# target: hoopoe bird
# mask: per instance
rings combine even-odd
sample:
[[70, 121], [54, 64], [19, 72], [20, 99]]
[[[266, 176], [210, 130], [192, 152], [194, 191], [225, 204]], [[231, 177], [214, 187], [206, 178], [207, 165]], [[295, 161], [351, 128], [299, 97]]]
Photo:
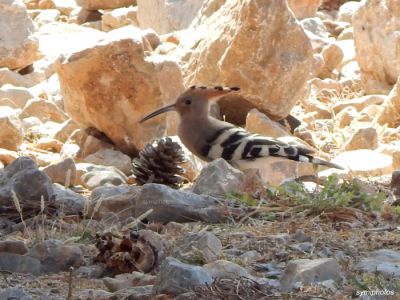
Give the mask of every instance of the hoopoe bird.
[[180, 122], [178, 126], [178, 135], [183, 143], [193, 154], [206, 161], [211, 161], [221, 157], [232, 164], [245, 160], [255, 160], [259, 158], [272, 156], [285, 158], [296, 161], [311, 163], [315, 165], [323, 165], [331, 168], [344, 169], [338, 165], [312, 156], [313, 150], [307, 148], [301, 145], [291, 145], [271, 137], [267, 137], [256, 134], [250, 133], [245, 130], [230, 123], [211, 117], [209, 111], [211, 102], [216, 100], [230, 93], [238, 92], [241, 89], [237, 87], [225, 88], [218, 86], [212, 88], [191, 86], [177, 98], [175, 103], [157, 110], [144, 117], [140, 122], [140, 124], [160, 114], [171, 111], [176, 111], [180, 117]]

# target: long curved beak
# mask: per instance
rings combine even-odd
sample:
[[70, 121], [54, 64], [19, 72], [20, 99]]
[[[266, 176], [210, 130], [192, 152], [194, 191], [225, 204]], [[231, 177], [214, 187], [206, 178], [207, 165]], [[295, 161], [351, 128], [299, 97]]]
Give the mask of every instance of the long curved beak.
[[167, 106], [157, 110], [151, 113], [139, 121], [139, 123], [142, 123], [158, 115], [167, 112], [176, 110], [175, 109], [175, 104], [174, 104]]

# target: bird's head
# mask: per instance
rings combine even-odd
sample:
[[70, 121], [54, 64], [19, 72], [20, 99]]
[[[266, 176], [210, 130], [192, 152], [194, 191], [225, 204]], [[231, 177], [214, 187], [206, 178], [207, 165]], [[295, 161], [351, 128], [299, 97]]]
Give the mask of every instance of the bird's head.
[[194, 117], [195, 116], [207, 116], [209, 112], [209, 107], [210, 101], [217, 100], [222, 97], [229, 93], [236, 92], [241, 89], [237, 87], [226, 88], [219, 86], [214, 87], [210, 88], [203, 86], [198, 87], [196, 86], [192, 86], [185, 91], [179, 96], [174, 104], [167, 106], [157, 110], [143, 118], [140, 122], [141, 123], [154, 117], [160, 114], [170, 111], [177, 111], [181, 117], [188, 116]]

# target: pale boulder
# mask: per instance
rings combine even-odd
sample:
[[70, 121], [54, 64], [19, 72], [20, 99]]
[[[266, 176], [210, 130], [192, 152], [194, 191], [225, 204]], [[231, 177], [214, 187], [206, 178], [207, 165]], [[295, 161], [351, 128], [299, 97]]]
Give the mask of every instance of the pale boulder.
[[0, 106], [0, 148], [2, 148], [15, 151], [22, 142], [23, 140], [23, 131], [21, 127], [21, 124], [17, 116], [18, 110], [13, 109], [5, 106]]
[[378, 134], [376, 129], [372, 127], [368, 127], [364, 128], [359, 128], [350, 138], [345, 144], [342, 148], [347, 151], [361, 149], [369, 149], [373, 150], [377, 148], [378, 146]]
[[383, 154], [373, 150], [365, 149], [361, 149], [357, 150], [347, 151], [341, 153], [331, 161], [345, 168], [349, 171], [355, 175], [380, 176], [386, 174], [390, 174], [393, 170], [392, 164], [394, 159], [389, 155]]
[[70, 158], [66, 158], [66, 159], [53, 163], [50, 165], [43, 168], [43, 172], [49, 176], [53, 183], [58, 183], [66, 187], [74, 186], [76, 181], [77, 172], [74, 160]]
[[132, 26], [128, 26], [109, 32], [107, 38], [93, 47], [74, 54], [56, 64], [56, 68], [60, 81], [65, 110], [72, 119], [84, 127], [94, 127], [102, 132], [123, 152], [134, 154], [146, 144], [155, 138], [164, 135], [166, 127], [166, 116], [161, 116], [142, 125], [137, 122], [150, 112], [173, 101], [184, 90], [181, 72], [177, 63], [165, 57], [145, 52], [147, 46], [151, 48], [146, 38], [142, 35], [142, 31]]
[[5, 98], [10, 100], [14, 102], [19, 108], [23, 108], [29, 99], [35, 98], [34, 97], [34, 96], [28, 89], [21, 87], [17, 87], [7, 84], [0, 87], [0, 99], [4, 99]]
[[36, 141], [35, 144], [35, 148], [47, 151], [56, 152], [60, 152], [63, 145], [60, 141], [47, 137], [43, 137]]
[[34, 34], [34, 25], [27, 13], [26, 8], [22, 1], [18, 0], [3, 0], [0, 4], [0, 31], [0, 68], [5, 67], [12, 69], [18, 69], [29, 65], [39, 58], [38, 45], [38, 41]]
[[336, 114], [337, 113], [338, 113], [347, 107], [353, 107], [358, 111], [360, 111], [371, 105], [381, 105], [385, 100], [385, 96], [379, 95], [366, 95], [368, 96], [364, 96], [347, 100], [339, 101], [334, 104], [333, 104], [332, 108]]
[[352, 106], [348, 106], [343, 109], [335, 116], [338, 123], [339, 128], [343, 128], [350, 125], [352, 121], [356, 119], [359, 115], [356, 109]]
[[52, 137], [58, 140], [63, 143], [66, 142], [69, 137], [75, 130], [79, 129], [79, 128], [78, 124], [71, 119], [70, 119], [61, 124], [61, 125], [54, 133], [54, 134]]
[[354, 39], [354, 34], [353, 27], [349, 27], [351, 28], [347, 28], [342, 31], [339, 35], [337, 39], [340, 40], [350, 40]]
[[400, 45], [400, 1], [384, 0], [379, 1], [373, 0], [362, 1], [361, 7], [355, 12], [353, 20], [354, 34], [357, 56], [357, 60], [361, 70], [361, 75], [362, 81], [367, 92], [371, 93], [378, 92], [387, 92], [396, 82], [400, 74], [400, 56], [398, 52]]
[[[81, 159], [98, 151], [105, 148], [113, 148], [113, 146], [108, 139], [99, 132], [94, 129], [95, 132], [91, 132], [93, 128], [87, 128], [86, 130], [80, 129], [74, 131], [70, 136], [67, 141], [62, 148], [62, 152], [67, 149], [75, 151], [74, 148], [78, 147], [78, 151], [76, 152], [74, 158]], [[69, 147], [66, 145], [74, 145], [76, 146]]]
[[272, 157], [268, 157], [250, 161], [238, 161], [236, 165], [233, 165], [240, 170], [245, 171], [251, 169], [258, 169], [260, 173], [262, 180], [265, 185], [278, 186], [285, 182], [290, 181], [302, 176], [315, 175], [315, 171], [312, 164], [306, 163], [301, 163], [284, 158]]
[[102, 31], [109, 31], [125, 26], [129, 25], [138, 26], [137, 11], [137, 7], [126, 7], [120, 8], [104, 13], [101, 18], [102, 22]]
[[362, 5], [360, 1], [349, 1], [340, 6], [337, 19], [338, 21], [352, 23], [353, 16], [360, 7]]
[[10, 164], [15, 160], [17, 159], [19, 155], [18, 154], [17, 152], [1, 148], [0, 149], [0, 162], [1, 162], [6, 166]]
[[54, 103], [47, 100], [37, 99], [30, 99], [26, 104], [20, 115], [20, 118], [26, 118], [30, 116], [34, 116], [38, 118], [41, 122], [51, 121], [61, 123], [67, 120], [68, 116], [56, 105]]
[[42, 25], [58, 21], [59, 18], [61, 14], [57, 9], [49, 9], [41, 11], [35, 18], [34, 21], [38, 26], [42, 26]]
[[71, 13], [68, 20], [68, 23], [83, 24], [87, 22], [94, 22], [102, 20], [102, 13], [96, 10], [88, 10], [81, 7], [76, 7]]
[[162, 34], [188, 28], [205, 1], [203, 0], [182, 0], [178, 1], [174, 0], [137, 0], [138, 6], [137, 17], [140, 27], [144, 29], [149, 28], [154, 29], [157, 33]]
[[0, 87], [1, 87], [6, 84], [9, 84], [18, 87], [31, 87], [36, 84], [35, 83], [35, 82], [14, 71], [12, 71], [6, 68], [0, 68]]
[[191, 25], [191, 33], [187, 36], [187, 40], [182, 40], [181, 50], [186, 47], [187, 51], [181, 58], [187, 64], [184, 70], [186, 75], [185, 82], [189, 85], [195, 84], [237, 86], [241, 86], [241, 95], [253, 104], [260, 111], [277, 120], [285, 118], [300, 97], [305, 83], [309, 77], [313, 62], [312, 48], [309, 40], [284, 1], [278, 0], [270, 0], [266, 2], [262, 0], [236, 1], [225, 1], [220, 5], [213, 5], [215, 2], [207, 2]]
[[330, 72], [337, 68], [342, 62], [344, 55], [342, 48], [337, 45], [333, 43], [332, 43], [323, 48], [322, 52], [321, 53], [324, 60], [324, 66], [326, 70], [326, 71]]
[[79, 6], [89, 10], [109, 9], [113, 9], [127, 6], [134, 5], [136, 4], [136, 0], [76, 0], [76, 4]]
[[378, 123], [383, 125], [387, 124], [391, 127], [398, 127], [400, 124], [400, 78], [388, 96], [385, 99], [378, 114], [375, 119]]
[[308, 18], [312, 17], [316, 15], [318, 9], [322, 2], [322, 0], [287, 0], [288, 4], [290, 8], [293, 12], [297, 19], [301, 19]]
[[246, 125], [245, 129], [250, 132], [260, 134], [266, 136], [275, 137], [273, 138], [280, 137], [290, 135], [290, 133], [288, 129], [279, 123], [272, 120], [267, 116], [256, 109], [251, 109], [247, 115], [246, 121]]
[[[85, 49], [94, 45], [98, 41], [104, 37], [105, 33], [100, 31], [72, 24], [58, 22], [56, 23], [51, 23], [41, 26], [38, 31], [39, 41], [39, 50], [47, 59], [42, 63], [50, 62], [50, 66], [46, 68], [53, 68], [54, 60], [61, 55], [65, 55]], [[44, 69], [43, 71], [47, 77], [52, 74], [46, 73]], [[34, 66], [35, 69], [39, 68]]]

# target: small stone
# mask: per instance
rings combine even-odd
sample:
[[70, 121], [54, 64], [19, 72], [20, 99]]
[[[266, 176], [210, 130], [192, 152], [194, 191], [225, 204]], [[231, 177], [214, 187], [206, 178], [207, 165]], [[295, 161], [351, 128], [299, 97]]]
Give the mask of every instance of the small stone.
[[69, 270], [69, 267], [79, 267], [83, 262], [83, 255], [82, 251], [78, 245], [68, 245], [64, 244], [60, 241], [56, 240], [46, 240], [36, 244], [32, 248], [27, 255], [33, 258], [39, 259], [41, 263], [40, 268], [41, 273], [54, 273]]
[[154, 290], [157, 294], [164, 293], [174, 295], [178, 295], [185, 292], [189, 289], [193, 289], [200, 286], [210, 285], [213, 281], [211, 277], [202, 267], [185, 264], [176, 259], [168, 256], [161, 266], [156, 278], [154, 286]]
[[[104, 220], [111, 216], [117, 216], [121, 221], [126, 219], [132, 216], [134, 210], [136, 199], [143, 187], [137, 186], [109, 186], [107, 187], [99, 187], [94, 189], [91, 194], [89, 200], [90, 205], [89, 208], [89, 216], [91, 216], [97, 220]], [[97, 211], [93, 211], [96, 206]], [[98, 202], [102, 203], [99, 206]]]
[[75, 274], [80, 277], [86, 278], [93, 279], [101, 278], [103, 275], [105, 271], [105, 267], [99, 264], [95, 264], [97, 265], [83, 266], [82, 266], [75, 270], [74, 273]]
[[226, 260], [218, 260], [207, 264], [203, 266], [205, 271], [215, 280], [220, 279], [233, 279], [233, 280], [242, 278], [242, 277], [251, 279], [255, 279], [246, 269], [236, 264]]
[[400, 252], [389, 249], [381, 249], [368, 253], [368, 257], [357, 264], [356, 267], [359, 270], [370, 273], [374, 273], [377, 272], [383, 275], [386, 279], [400, 278]]
[[110, 149], [102, 149], [88, 156], [84, 160], [84, 162], [95, 164], [95, 165], [112, 166], [118, 169], [128, 176], [132, 173], [132, 162], [131, 158], [127, 155], [123, 154], [122, 152]]
[[246, 264], [247, 263], [254, 263], [257, 261], [261, 260], [264, 257], [258, 251], [254, 250], [249, 250], [251, 251], [246, 251], [246, 252], [240, 255], [240, 258], [244, 260]]
[[45, 173], [39, 170], [35, 162], [31, 158], [25, 157], [19, 157], [6, 167], [0, 173], [0, 214], [3, 207], [7, 207], [12, 196], [12, 190], [23, 206], [25, 200], [41, 202], [42, 197], [46, 202], [52, 197], [53, 193], [51, 180]]
[[5, 241], [0, 241], [0, 253], [2, 252], [18, 254], [23, 255], [28, 252], [28, 250], [24, 242], [20, 241], [7, 240]]
[[190, 262], [195, 263], [208, 263], [216, 260], [221, 252], [222, 248], [222, 243], [213, 233], [209, 232], [204, 232], [200, 233], [191, 233], [183, 237], [181, 241], [177, 243], [173, 256], [182, 261]]
[[82, 289], [81, 291], [80, 289], [76, 298], [78, 300], [85, 300], [92, 299], [101, 300], [105, 300], [109, 299], [115, 296], [110, 292], [108, 292], [104, 290], [98, 289]]
[[103, 280], [104, 285], [112, 292], [124, 289], [128, 287], [144, 286], [149, 285], [153, 285], [155, 281], [155, 276], [138, 272], [133, 272], [129, 274], [119, 274], [113, 278], [105, 277]]
[[37, 259], [29, 256], [11, 253], [1, 253], [0, 258], [0, 269], [5, 271], [9, 271], [15, 273], [27, 273], [31, 274], [36, 275], [40, 273], [40, 261]]
[[81, 179], [84, 186], [89, 189], [92, 190], [97, 187], [104, 186], [113, 186], [126, 185], [128, 180], [126, 176], [123, 172], [116, 168], [111, 166], [98, 166], [89, 164], [88, 172], [81, 176]]
[[314, 248], [314, 245], [310, 242], [302, 242], [304, 243], [293, 244], [295, 245], [290, 245], [290, 248], [298, 251], [307, 253], [311, 253]]
[[191, 222], [198, 220], [214, 223], [215, 222], [222, 222], [230, 214], [226, 211], [236, 210], [225, 205], [223, 210], [220, 203], [217, 199], [209, 196], [200, 195], [189, 192], [176, 190], [161, 184], [145, 184], [137, 199], [136, 199], [133, 216], [137, 217], [151, 209], [154, 211], [147, 217], [148, 222], [167, 223], [172, 221], [177, 222]]
[[69, 187], [75, 185], [76, 181], [77, 172], [74, 160], [71, 158], [67, 158], [61, 161], [50, 165], [44, 168], [43, 171], [44, 172], [51, 178], [53, 182], [61, 184], [61, 185]]
[[281, 290], [284, 292], [289, 292], [293, 290], [296, 286], [307, 285], [320, 282], [331, 279], [338, 283], [341, 277], [339, 265], [334, 259], [330, 258], [323, 258], [321, 259], [302, 259], [294, 260], [289, 262], [281, 279]]
[[291, 240], [292, 239], [298, 242], [311, 242], [311, 237], [307, 235], [300, 229], [299, 229], [291, 236]]
[[[154, 294], [154, 289], [152, 285], [148, 285], [144, 286], [130, 287], [114, 292], [112, 298], [115, 299], [120, 299], [139, 300], [149, 300], [154, 299], [155, 295]], [[107, 300], [111, 298], [108, 298], [104, 300]], [[162, 294], [161, 299], [163, 296]]]
[[392, 177], [391, 181], [390, 186], [395, 196], [400, 196], [400, 170], [397, 170], [392, 173]]
[[23, 289], [16, 287], [9, 287], [11, 288], [2, 289], [2, 290], [0, 293], [0, 299], [4, 299], [9, 300], [13, 299], [18, 300], [31, 300], [33, 299], [31, 295], [27, 294]]
[[83, 213], [86, 201], [85, 197], [79, 194], [78, 194], [71, 190], [59, 184], [55, 183], [53, 186], [54, 197], [54, 201], [61, 215], [79, 215]]
[[343, 149], [347, 151], [361, 149], [369, 149], [373, 150], [377, 148], [378, 146], [378, 134], [376, 129], [372, 127], [368, 127], [364, 128], [361, 128], [357, 130], [343, 146]]
[[243, 192], [244, 184], [244, 174], [238, 170], [233, 167], [223, 159], [217, 159], [207, 164], [201, 171], [200, 175], [197, 177], [193, 187], [193, 192], [197, 194], [214, 195], [225, 195], [228, 193], [239, 193]]

